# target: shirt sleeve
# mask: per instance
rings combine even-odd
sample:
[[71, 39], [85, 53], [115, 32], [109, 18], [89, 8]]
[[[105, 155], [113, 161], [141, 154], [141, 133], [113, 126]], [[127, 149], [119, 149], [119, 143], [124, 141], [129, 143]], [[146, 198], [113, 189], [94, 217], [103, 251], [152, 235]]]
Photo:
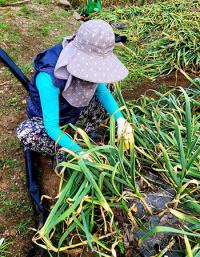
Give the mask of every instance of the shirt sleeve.
[[122, 113], [120, 111], [116, 111], [120, 108], [119, 107], [116, 101], [111, 93], [108, 89], [105, 83], [99, 83], [96, 90], [96, 94], [97, 98], [102, 105], [108, 113], [110, 115], [112, 115], [114, 113], [115, 120], [117, 120], [119, 118], [123, 117]]
[[82, 150], [82, 148], [74, 141], [61, 130], [59, 126], [59, 99], [60, 89], [54, 86], [52, 79], [49, 74], [48, 74], [44, 72], [41, 72], [37, 75], [36, 80], [36, 85], [39, 92], [42, 110], [43, 116], [44, 126], [46, 131], [50, 138], [51, 138], [55, 141], [59, 140], [58, 141], [58, 144], [61, 146], [66, 148], [74, 152], [77, 152]]

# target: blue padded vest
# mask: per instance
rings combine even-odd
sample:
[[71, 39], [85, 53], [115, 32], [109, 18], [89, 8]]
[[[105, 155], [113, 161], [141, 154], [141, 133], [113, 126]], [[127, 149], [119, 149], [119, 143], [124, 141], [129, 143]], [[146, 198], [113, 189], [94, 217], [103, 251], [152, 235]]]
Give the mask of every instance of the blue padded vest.
[[71, 106], [62, 96], [62, 92], [65, 88], [66, 80], [59, 79], [54, 76], [54, 69], [60, 54], [63, 48], [62, 44], [58, 44], [42, 52], [35, 57], [34, 62], [35, 73], [32, 78], [29, 84], [29, 96], [27, 104], [27, 113], [29, 118], [34, 117], [42, 117], [42, 111], [39, 94], [38, 90], [36, 86], [36, 77], [39, 72], [44, 72], [48, 73], [51, 77], [53, 81], [54, 85], [60, 89], [59, 102], [59, 124], [62, 125], [69, 123], [75, 124], [79, 117], [81, 112], [85, 107], [81, 107], [79, 108]]

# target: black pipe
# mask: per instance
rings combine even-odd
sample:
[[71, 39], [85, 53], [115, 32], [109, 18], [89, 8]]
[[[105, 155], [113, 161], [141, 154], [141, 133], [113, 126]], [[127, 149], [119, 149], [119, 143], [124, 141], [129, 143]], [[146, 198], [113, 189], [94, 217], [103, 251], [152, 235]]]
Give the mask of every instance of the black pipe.
[[27, 91], [29, 91], [29, 86], [28, 86], [30, 81], [29, 80], [16, 64], [14, 62], [2, 48], [0, 48], [0, 58], [3, 62], [11, 71], [19, 81], [20, 81]]

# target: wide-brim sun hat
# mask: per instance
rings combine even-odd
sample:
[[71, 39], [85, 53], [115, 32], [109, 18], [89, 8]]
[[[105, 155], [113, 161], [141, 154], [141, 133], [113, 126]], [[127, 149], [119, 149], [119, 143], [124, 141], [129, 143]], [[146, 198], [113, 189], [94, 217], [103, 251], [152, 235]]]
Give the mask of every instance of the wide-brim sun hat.
[[68, 44], [63, 44], [63, 49], [60, 55], [54, 71], [55, 76], [62, 79], [66, 78], [66, 73], [83, 80], [95, 83], [111, 83], [119, 81], [125, 78], [128, 74], [128, 70], [121, 62], [113, 52], [115, 44], [115, 36], [112, 28], [107, 22], [100, 20], [91, 20], [82, 24], [78, 30], [76, 35], [74, 39]]
[[73, 56], [72, 60], [68, 66], [68, 70], [72, 75], [81, 79], [96, 83], [111, 83], [119, 81], [123, 79], [128, 75], [128, 71], [114, 54], [110, 54], [106, 56], [94, 56], [83, 52], [81, 53], [77, 53], [77, 55]]

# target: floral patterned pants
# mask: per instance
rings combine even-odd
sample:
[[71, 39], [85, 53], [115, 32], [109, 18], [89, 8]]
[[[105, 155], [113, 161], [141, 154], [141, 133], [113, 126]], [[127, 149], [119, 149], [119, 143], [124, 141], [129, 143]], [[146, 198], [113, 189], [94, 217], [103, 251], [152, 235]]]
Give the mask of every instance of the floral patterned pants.
[[[31, 150], [48, 155], [55, 155], [55, 142], [48, 135], [45, 130], [42, 118], [38, 117], [34, 117], [24, 121], [18, 126], [16, 130], [17, 136], [24, 147]], [[89, 105], [81, 114], [78, 121], [77, 120], [76, 126], [80, 127], [86, 131], [89, 134], [96, 131], [104, 118], [105, 120], [105, 113], [104, 109], [94, 96]]]

